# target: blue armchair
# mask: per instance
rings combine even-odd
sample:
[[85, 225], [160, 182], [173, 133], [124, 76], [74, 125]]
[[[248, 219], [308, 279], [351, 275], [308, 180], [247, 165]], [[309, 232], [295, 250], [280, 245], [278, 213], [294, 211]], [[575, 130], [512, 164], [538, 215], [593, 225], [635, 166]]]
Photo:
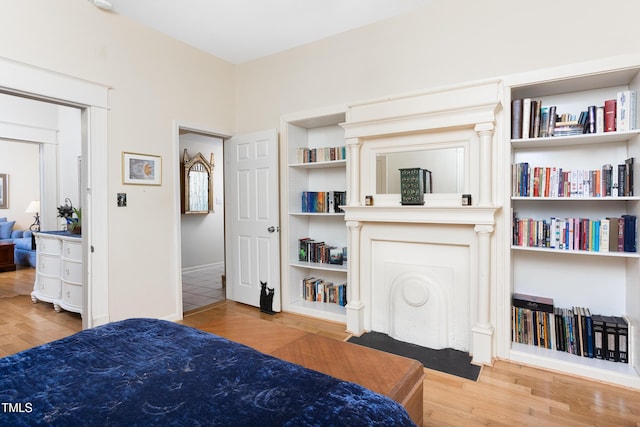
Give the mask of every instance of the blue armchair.
[[14, 254], [15, 264], [36, 267], [36, 254], [34, 237], [31, 231], [14, 230], [12, 233], [12, 239], [15, 244]]
[[36, 267], [36, 252], [33, 240], [33, 233], [28, 230], [13, 230], [13, 225], [16, 221], [8, 221], [3, 216], [0, 220], [0, 241], [10, 241], [15, 243], [14, 254], [14, 260], [17, 265]]

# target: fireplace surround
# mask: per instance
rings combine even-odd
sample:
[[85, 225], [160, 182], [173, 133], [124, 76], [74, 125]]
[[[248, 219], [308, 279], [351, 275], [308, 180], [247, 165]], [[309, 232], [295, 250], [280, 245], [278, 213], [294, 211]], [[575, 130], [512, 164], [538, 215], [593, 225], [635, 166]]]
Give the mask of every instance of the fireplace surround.
[[[348, 199], [345, 211], [349, 250], [349, 301], [347, 307], [347, 330], [356, 334], [371, 330], [386, 333], [397, 339], [433, 348], [453, 348], [470, 352], [475, 364], [492, 364], [494, 350], [494, 327], [491, 320], [492, 261], [495, 257], [495, 217], [499, 207], [494, 204], [493, 197], [495, 181], [491, 165], [497, 155], [496, 131], [501, 109], [498, 80], [354, 105], [349, 109], [344, 127], [347, 147]], [[439, 149], [449, 147], [464, 148], [464, 170], [461, 193], [425, 194], [425, 204], [421, 206], [401, 206], [399, 194], [376, 194], [376, 155], [396, 150]], [[472, 195], [473, 206], [462, 206], [462, 193]], [[365, 206], [366, 195], [373, 195], [374, 206]]]

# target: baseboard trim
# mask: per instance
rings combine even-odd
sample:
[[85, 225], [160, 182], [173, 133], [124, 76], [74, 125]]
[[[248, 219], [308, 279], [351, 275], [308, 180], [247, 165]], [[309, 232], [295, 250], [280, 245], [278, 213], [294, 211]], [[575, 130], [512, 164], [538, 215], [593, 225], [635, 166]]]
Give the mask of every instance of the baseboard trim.
[[216, 263], [201, 265], [183, 268], [181, 273], [187, 273], [199, 271], [208, 269], [213, 268], [224, 268], [224, 262], [219, 262], [217, 263]]

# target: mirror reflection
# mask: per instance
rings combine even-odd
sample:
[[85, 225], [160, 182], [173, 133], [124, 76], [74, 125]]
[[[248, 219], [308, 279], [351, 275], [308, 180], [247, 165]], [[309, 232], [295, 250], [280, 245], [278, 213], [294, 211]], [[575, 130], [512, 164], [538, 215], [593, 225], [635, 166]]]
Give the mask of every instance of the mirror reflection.
[[202, 164], [197, 164], [192, 167], [189, 174], [189, 211], [209, 211], [208, 200], [208, 192], [209, 188], [208, 183], [209, 180], [207, 171], [202, 170]]
[[213, 211], [213, 169], [214, 165], [213, 154], [211, 154], [211, 160], [209, 163], [200, 152], [190, 159], [185, 148], [183, 158], [183, 164], [184, 172], [181, 179], [181, 187], [183, 200], [181, 204], [181, 212], [188, 214], [199, 213], [206, 214]]
[[453, 148], [429, 149], [402, 152], [380, 153], [376, 154], [376, 194], [400, 194], [400, 174], [399, 169], [408, 168], [420, 168], [429, 170], [431, 174], [431, 193], [462, 193], [464, 178], [464, 147], [454, 147]]

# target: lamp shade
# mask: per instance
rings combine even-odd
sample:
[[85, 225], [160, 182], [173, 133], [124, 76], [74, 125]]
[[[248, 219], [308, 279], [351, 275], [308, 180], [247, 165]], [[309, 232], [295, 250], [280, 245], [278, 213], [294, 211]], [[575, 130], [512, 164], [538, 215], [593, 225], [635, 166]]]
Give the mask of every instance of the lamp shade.
[[33, 202], [32, 200], [25, 211], [25, 213], [39, 213], [40, 208], [40, 204], [39, 200], [34, 200]]

